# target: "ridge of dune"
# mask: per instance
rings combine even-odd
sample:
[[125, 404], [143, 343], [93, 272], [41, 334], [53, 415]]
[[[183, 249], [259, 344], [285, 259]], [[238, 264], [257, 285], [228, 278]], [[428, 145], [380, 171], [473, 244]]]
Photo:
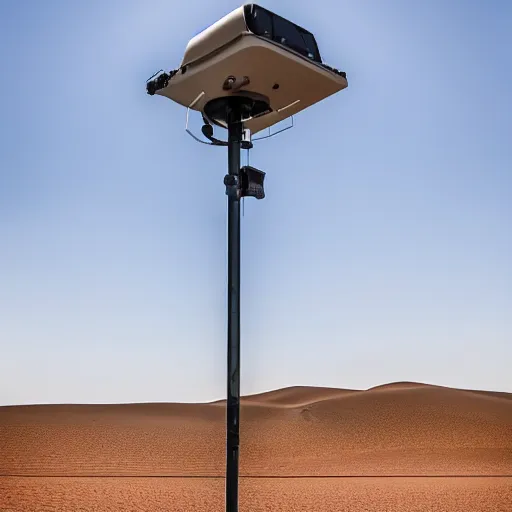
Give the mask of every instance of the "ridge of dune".
[[290, 387], [268, 391], [256, 394], [244, 396], [243, 400], [247, 402], [255, 402], [265, 404], [287, 405], [294, 406], [298, 406], [332, 398], [343, 396], [349, 393], [355, 392], [356, 390], [324, 387], [302, 386], [292, 386]]
[[404, 389], [419, 388], [436, 387], [440, 387], [429, 384], [426, 384], [417, 382], [407, 381], [398, 381], [396, 382], [388, 383], [375, 386], [369, 388], [365, 391], [383, 390]]
[[[313, 386], [292, 386], [288, 387], [247, 395], [241, 396], [241, 405], [250, 405], [274, 407], [298, 407], [329, 399], [343, 396], [350, 393], [359, 392], [359, 390]], [[209, 405], [225, 405], [226, 401], [225, 399], [209, 402]]]
[[439, 389], [454, 390], [462, 392], [475, 394], [488, 397], [512, 400], [512, 393], [494, 391], [484, 390], [478, 390], [459, 388], [453, 388], [446, 386], [407, 381], [398, 381], [396, 382], [389, 383], [371, 387], [366, 390], [367, 392], [378, 391], [388, 391], [414, 389]]

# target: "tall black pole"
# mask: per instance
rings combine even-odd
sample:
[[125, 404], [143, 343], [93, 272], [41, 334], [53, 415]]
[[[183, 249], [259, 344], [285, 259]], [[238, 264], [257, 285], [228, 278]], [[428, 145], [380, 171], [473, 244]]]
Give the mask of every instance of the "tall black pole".
[[[227, 412], [226, 416], [227, 426], [226, 476], [226, 512], [238, 512], [239, 437], [240, 395], [240, 199], [239, 195], [229, 194], [228, 199], [228, 327], [227, 340], [228, 344], [227, 357]], [[233, 181], [238, 181], [240, 168], [240, 156], [242, 132], [241, 113], [240, 104], [235, 99], [228, 107], [228, 172]]]

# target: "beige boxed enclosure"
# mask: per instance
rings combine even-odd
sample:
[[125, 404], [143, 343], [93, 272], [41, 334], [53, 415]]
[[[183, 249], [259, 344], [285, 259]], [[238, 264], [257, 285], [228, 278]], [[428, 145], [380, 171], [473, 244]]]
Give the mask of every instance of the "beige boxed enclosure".
[[233, 11], [194, 37], [188, 44], [180, 67], [169, 74], [152, 92], [169, 98], [184, 106], [202, 112], [210, 100], [235, 94], [254, 93], [266, 99], [269, 109], [263, 114], [244, 120], [244, 126], [255, 133], [265, 129], [347, 87], [346, 74], [323, 64], [314, 36], [310, 32], [269, 11], [254, 4], [247, 4]]

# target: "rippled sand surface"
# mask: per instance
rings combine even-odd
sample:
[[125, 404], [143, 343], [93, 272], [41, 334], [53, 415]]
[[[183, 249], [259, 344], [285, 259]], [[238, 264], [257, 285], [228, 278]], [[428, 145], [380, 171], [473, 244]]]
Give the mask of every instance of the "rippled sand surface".
[[[462, 390], [411, 383], [396, 383], [365, 390], [296, 387], [245, 397], [242, 404], [240, 511], [472, 511], [512, 512], [512, 394]], [[224, 402], [204, 404], [50, 405], [0, 407], [0, 511], [40, 511], [75, 510], [86, 511], [156, 510], [191, 511], [224, 510]]]

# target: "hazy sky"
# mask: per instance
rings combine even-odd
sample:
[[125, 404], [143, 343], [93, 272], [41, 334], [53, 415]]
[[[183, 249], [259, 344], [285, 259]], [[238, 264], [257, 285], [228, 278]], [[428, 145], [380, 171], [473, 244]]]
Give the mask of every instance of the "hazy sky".
[[[506, 1], [439, 0], [427, 2], [318, 0], [314, 2], [268, 1], [262, 5], [310, 29], [317, 37], [324, 61], [347, 72], [350, 87], [295, 117], [295, 128], [254, 147], [250, 163], [266, 171], [266, 199], [245, 201], [242, 248], [242, 393], [247, 394], [290, 385], [311, 385], [360, 388], [401, 380], [512, 392], [512, 69], [510, 65], [512, 2]], [[0, 404], [82, 402], [203, 401], [225, 396], [226, 333], [226, 244], [225, 149], [198, 145], [184, 132], [185, 110], [167, 99], [145, 95], [145, 80], [157, 70], [177, 67], [189, 38], [241, 4], [229, 0], [51, 1], [0, 2], [0, 238]]]

